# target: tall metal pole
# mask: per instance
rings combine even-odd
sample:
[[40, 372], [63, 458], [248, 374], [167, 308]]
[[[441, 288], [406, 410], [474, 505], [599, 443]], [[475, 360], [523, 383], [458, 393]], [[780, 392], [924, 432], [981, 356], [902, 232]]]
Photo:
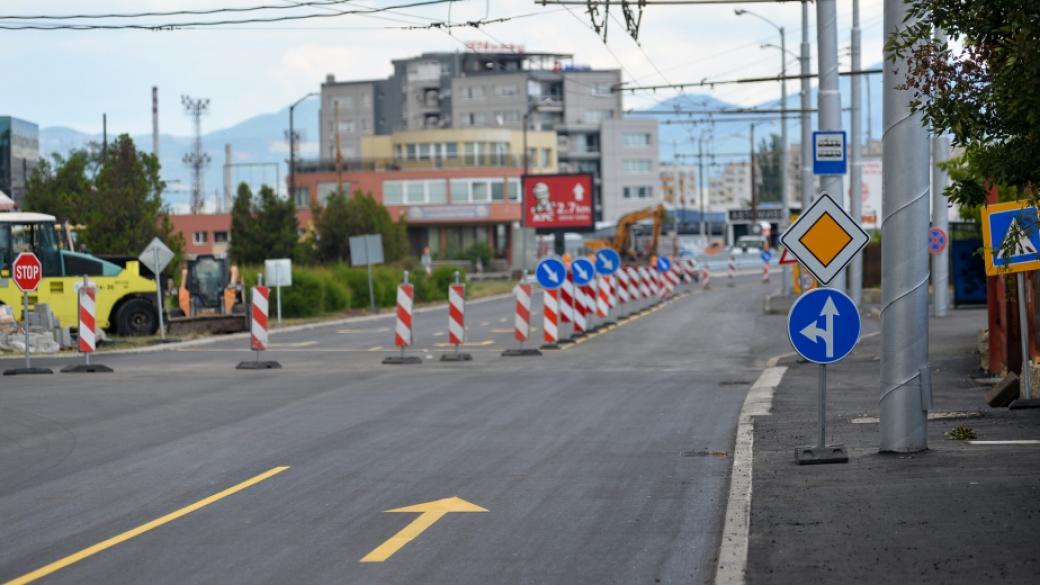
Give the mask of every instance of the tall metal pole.
[[802, 37], [800, 49], [801, 96], [801, 208], [803, 212], [808, 208], [813, 199], [814, 176], [812, 172], [811, 161], [812, 156], [811, 143], [812, 124], [810, 112], [811, 106], [811, 89], [809, 77], [811, 63], [809, 37], [809, 2], [802, 0]]
[[[862, 224], [862, 124], [861, 101], [861, 75], [851, 75], [851, 91], [850, 166], [850, 210], [853, 220], [858, 224]], [[852, 71], [861, 71], [861, 41], [859, 0], [852, 0], [851, 60]], [[849, 295], [858, 307], [862, 301], [862, 291], [863, 261], [861, 255], [856, 255], [848, 266]]]
[[[787, 76], [786, 63], [787, 58], [786, 43], [786, 36], [784, 27], [779, 27], [781, 42], [781, 73], [782, 77], [781, 90], [781, 134], [782, 152], [781, 163], [782, 167], [781, 182], [781, 217], [778, 223], [779, 230], [782, 234], [786, 229], [789, 223], [790, 201], [790, 196], [788, 184], [789, 176], [789, 149], [787, 111], [787, 89], [786, 80]], [[786, 296], [792, 294], [792, 270], [790, 265], [785, 265], [781, 267], [782, 279], [781, 293]]]
[[159, 154], [159, 134], [158, 99], [158, 87], [153, 85], [152, 90], [152, 153], [158, 160]]
[[703, 142], [704, 134], [701, 134], [698, 138], [698, 190], [700, 209], [700, 232], [706, 246], [710, 244], [710, 236], [707, 235], [706, 228], [707, 224], [706, 217], [706, 199], [704, 187]]
[[1029, 334], [1026, 297], [1023, 272], [1017, 272], [1016, 279], [1018, 312], [1022, 362], [1020, 376], [1020, 398], [1024, 400], [1030, 399], [1032, 389], [1030, 365], [1032, 360], [1029, 351]]
[[[160, 276], [161, 270], [157, 270], [154, 275], [156, 284], [157, 292], [158, 324], [159, 324], [160, 339], [165, 341], [164, 307], [161, 283]], [[159, 266], [159, 251], [157, 246], [153, 250], [153, 266]]]
[[[818, 101], [819, 130], [841, 130], [841, 102], [839, 86], [837, 50], [837, 27], [836, 0], [817, 0], [817, 38], [819, 78]], [[839, 203], [844, 200], [843, 176], [839, 175], [821, 175], [821, 190], [826, 192]], [[837, 289], [844, 289], [844, 271], [829, 285]]]
[[[521, 190], [523, 190], [523, 178], [529, 173], [528, 134], [529, 119], [532, 109], [530, 105], [525, 112], [523, 117], [522, 146], [523, 151], [522, 156], [523, 165], [521, 181]], [[527, 264], [527, 246], [526, 215], [524, 207], [524, 195], [522, 192], [520, 197], [521, 205], [520, 232], [521, 242], [521, 259], [520, 266], [521, 270], [526, 270]]]
[[[880, 417], [880, 451], [885, 452], [913, 452], [927, 449], [927, 410], [930, 406], [930, 389], [928, 385], [928, 255], [925, 238], [929, 222], [929, 186], [928, 137], [922, 125], [922, 114], [910, 111], [911, 91], [894, 89], [903, 83], [908, 64], [904, 58], [884, 61], [883, 131], [882, 279]], [[884, 0], [884, 32], [886, 39], [904, 27], [916, 25], [916, 19], [904, 20], [909, 14], [904, 0]]]
[[289, 153], [290, 157], [289, 164], [289, 177], [288, 182], [289, 194], [289, 198], [295, 201], [296, 194], [295, 191], [295, 157], [296, 149], [295, 142], [294, 119], [294, 110], [299, 101], [289, 106]]
[[751, 233], [753, 233], [758, 223], [757, 212], [758, 203], [756, 189], [755, 156], [754, 132], [755, 124], [751, 122], [750, 126], [749, 137], [750, 150], [749, 155], [750, 189], [751, 203], [750, 201], [751, 211]]
[[[931, 256], [932, 268], [933, 304], [933, 312], [936, 317], [943, 317], [947, 315], [948, 308], [949, 264], [949, 238], [948, 203], [944, 191], [948, 183], [948, 174], [939, 165], [949, 159], [949, 139], [943, 135], [934, 135], [931, 140], [933, 164], [932, 171], [932, 225], [941, 229], [947, 234], [947, 246], [939, 253]], [[944, 44], [947, 40], [945, 33], [937, 29], [935, 33], [936, 39]]]

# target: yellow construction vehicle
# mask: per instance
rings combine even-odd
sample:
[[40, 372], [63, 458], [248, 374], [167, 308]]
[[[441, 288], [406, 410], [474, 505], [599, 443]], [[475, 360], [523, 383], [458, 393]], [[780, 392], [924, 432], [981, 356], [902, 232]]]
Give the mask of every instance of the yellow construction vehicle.
[[158, 313], [156, 305], [156, 285], [153, 279], [142, 276], [140, 263], [136, 260], [127, 260], [123, 265], [88, 254], [73, 251], [59, 246], [54, 216], [37, 213], [8, 212], [0, 214], [0, 304], [10, 305], [16, 315], [21, 315], [23, 296], [10, 277], [11, 264], [20, 252], [34, 252], [43, 265], [43, 278], [37, 290], [29, 295], [30, 307], [45, 302], [63, 327], [78, 328], [78, 301], [76, 286], [86, 275], [98, 288], [96, 314], [97, 325], [119, 335], [147, 335], [155, 333], [158, 327]]
[[[662, 204], [655, 207], [639, 210], [623, 215], [617, 222], [614, 235], [611, 240], [603, 239], [586, 240], [585, 245], [590, 254], [604, 247], [613, 247], [624, 259], [631, 260], [644, 259], [656, 254], [660, 236], [665, 219], [666, 210]], [[647, 219], [652, 219], [652, 233], [650, 243], [644, 249], [639, 250], [632, 232], [635, 224]]]

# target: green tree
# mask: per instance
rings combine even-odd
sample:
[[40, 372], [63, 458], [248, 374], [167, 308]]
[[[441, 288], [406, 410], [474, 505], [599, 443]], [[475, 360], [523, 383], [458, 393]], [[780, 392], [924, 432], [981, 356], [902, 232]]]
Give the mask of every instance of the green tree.
[[100, 160], [96, 153], [86, 149], [72, 151], [66, 159], [55, 153], [52, 162], [43, 160], [35, 167], [28, 180], [25, 206], [27, 210], [54, 215], [59, 222], [67, 222], [77, 225], [83, 222], [82, 209], [93, 188], [93, 178]]
[[767, 138], [762, 139], [755, 154], [758, 174], [756, 178], [756, 187], [759, 202], [780, 201], [782, 196], [782, 157], [783, 147], [780, 136], [776, 134], [772, 134]]
[[395, 223], [386, 207], [376, 201], [371, 194], [358, 191], [348, 200], [345, 194], [338, 192], [331, 196], [316, 223], [318, 256], [327, 261], [348, 259], [349, 255], [349, 237], [367, 234], [381, 234], [383, 241], [384, 258], [388, 262], [393, 262], [401, 259], [408, 255], [410, 248], [407, 236], [407, 225], [403, 217]]
[[[908, 11], [915, 19], [886, 41], [888, 58], [905, 57], [908, 63], [904, 83], [899, 87], [912, 93], [912, 108], [923, 113], [924, 123], [935, 131], [952, 135], [952, 143], [961, 149], [962, 155], [950, 161], [951, 186], [945, 192], [952, 202], [967, 206], [980, 206], [986, 201], [986, 188], [997, 187], [1003, 200], [1024, 196], [1037, 199], [1040, 182], [1040, 78], [1040, 53], [1037, 49], [1037, 40], [1040, 36], [1040, 11], [1035, 0], [993, 0], [966, 3], [960, 0], [908, 0]], [[933, 39], [934, 29], [944, 30], [954, 44]]]
[[94, 186], [80, 200], [82, 205], [77, 212], [84, 226], [79, 235], [80, 241], [93, 253], [137, 256], [154, 237], [159, 237], [178, 254], [183, 250], [183, 240], [179, 234], [175, 235], [161, 196], [165, 184], [160, 177], [160, 167], [156, 157], [147, 153], [139, 152], [128, 135], [123, 134], [109, 147], [92, 182]]
[[293, 257], [298, 240], [295, 208], [292, 201], [278, 197], [271, 187], [263, 185], [255, 198], [247, 184], [241, 183], [238, 188], [231, 212], [231, 233], [230, 252], [232, 257], [236, 262], [244, 264], [256, 264], [268, 259]]

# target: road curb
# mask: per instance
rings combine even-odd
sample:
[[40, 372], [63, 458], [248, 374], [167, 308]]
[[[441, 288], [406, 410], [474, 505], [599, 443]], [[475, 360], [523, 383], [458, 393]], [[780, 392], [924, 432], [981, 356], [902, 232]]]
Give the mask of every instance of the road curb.
[[734, 454], [730, 480], [730, 486], [714, 581], [715, 585], [744, 585], [746, 574], [752, 489], [754, 417], [770, 415], [774, 393], [787, 370], [787, 366], [775, 366], [782, 356], [770, 360], [770, 366], [765, 369], [748, 391], [740, 412], [734, 448]]

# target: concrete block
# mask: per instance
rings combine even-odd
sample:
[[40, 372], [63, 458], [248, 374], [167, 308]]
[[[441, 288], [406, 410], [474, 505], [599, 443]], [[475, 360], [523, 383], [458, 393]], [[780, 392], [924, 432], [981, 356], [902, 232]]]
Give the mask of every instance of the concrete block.
[[1019, 379], [1017, 375], [1012, 372], [1008, 374], [986, 394], [986, 401], [989, 406], [996, 408], [1000, 408], [1007, 407], [1013, 401], [1019, 397]]

